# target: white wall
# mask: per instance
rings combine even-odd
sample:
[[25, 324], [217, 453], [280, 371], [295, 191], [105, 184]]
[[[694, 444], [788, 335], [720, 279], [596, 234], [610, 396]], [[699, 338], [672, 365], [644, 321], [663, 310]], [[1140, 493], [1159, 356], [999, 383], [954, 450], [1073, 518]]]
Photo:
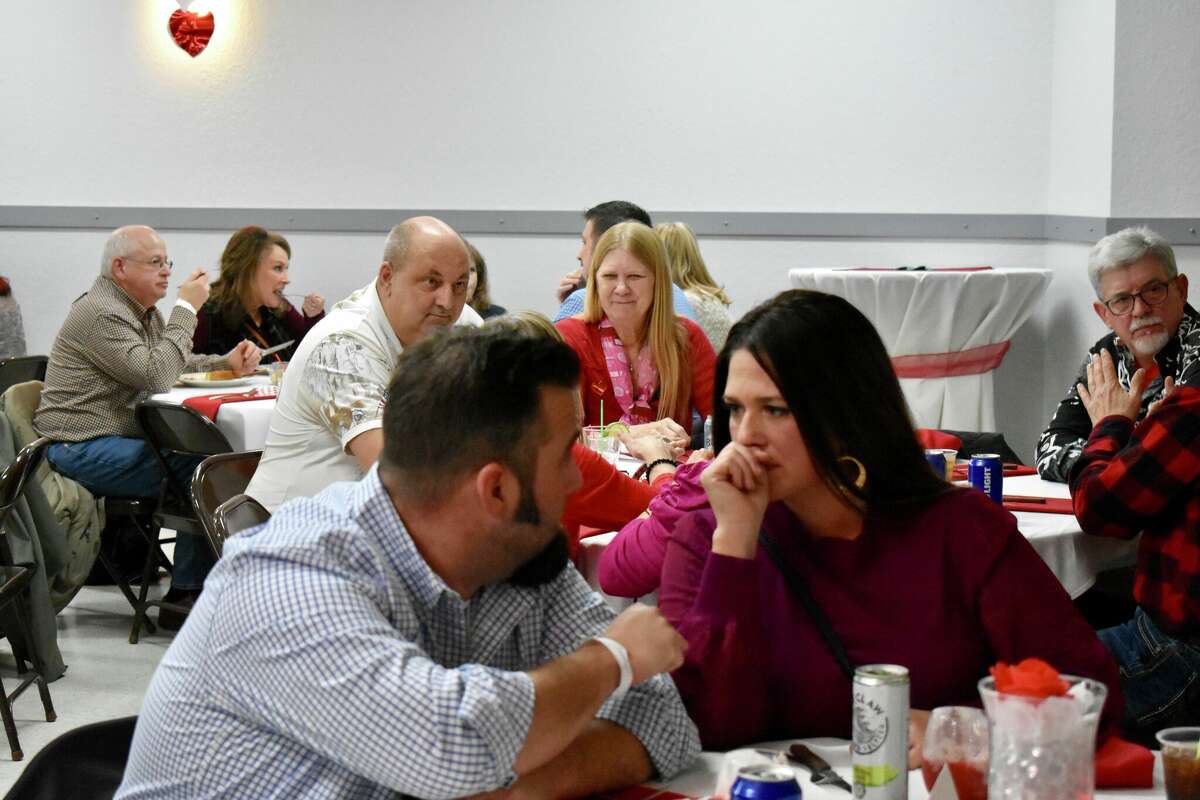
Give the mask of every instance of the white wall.
[[1200, 97], [1200, 5], [1193, 0], [1123, 0], [1118, 5], [1119, 35], [1116, 40], [1116, 61], [1115, 102], [1122, 112], [1115, 117], [1113, 139], [1113, 212], [1114, 216], [1200, 216]]
[[6, 109], [0, 144], [9, 156], [0, 161], [5, 204], [389, 208], [585, 208], [600, 198], [631, 196], [647, 207], [692, 210], [1037, 213], [1043, 209], [1053, 7], [1041, 0], [798, 2], [787, 0], [527, 1], [519, 3], [356, 0], [352, 3], [213, 0], [217, 30], [208, 50], [193, 60], [171, 42], [165, 31], [172, 0], [62, 1], [10, 4], [0, 34], [0, 108]]

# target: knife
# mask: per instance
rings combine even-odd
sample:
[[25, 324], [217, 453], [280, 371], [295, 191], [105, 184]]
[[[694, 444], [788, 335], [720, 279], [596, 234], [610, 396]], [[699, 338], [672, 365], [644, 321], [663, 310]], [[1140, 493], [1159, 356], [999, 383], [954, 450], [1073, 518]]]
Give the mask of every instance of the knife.
[[817, 785], [831, 785], [843, 789], [848, 792], [853, 793], [851, 786], [840, 776], [834, 771], [826, 761], [803, 744], [797, 743], [791, 745], [787, 752], [788, 758], [802, 765], [812, 773], [812, 782]]
[[292, 345], [295, 341], [294, 339], [261, 351], [261, 356], [267, 356], [280, 351]]

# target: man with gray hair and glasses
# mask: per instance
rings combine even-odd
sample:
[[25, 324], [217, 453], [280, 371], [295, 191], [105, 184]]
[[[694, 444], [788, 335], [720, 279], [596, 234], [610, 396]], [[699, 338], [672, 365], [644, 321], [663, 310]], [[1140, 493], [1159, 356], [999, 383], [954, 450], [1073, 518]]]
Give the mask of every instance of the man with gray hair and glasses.
[[[36, 432], [53, 440], [45, 455], [54, 469], [100, 496], [158, 497], [162, 477], [159, 464], [140, 433], [133, 412], [137, 403], [151, 394], [168, 390], [183, 372], [228, 368], [242, 374], [256, 369], [261, 354], [251, 341], [243, 341], [224, 356], [193, 355], [191, 349], [197, 311], [210, 294], [206, 271], [197, 268], [180, 286], [178, 297], [166, 321], [155, 305], [166, 295], [172, 267], [164, 242], [152, 228], [138, 225], [119, 228], [107, 239], [101, 262], [101, 272], [87, 293], [75, 300], [51, 349], [45, 382], [34, 421]], [[184, 607], [195, 599], [211, 561], [206, 542], [185, 535], [176, 543], [173, 588], [167, 599]], [[173, 457], [188, 482], [198, 460]], [[160, 616], [164, 628], [177, 628], [181, 618], [164, 610]]]
[[1111, 332], [1092, 347], [1037, 444], [1035, 458], [1039, 474], [1046, 480], [1066, 482], [1092, 431], [1092, 422], [1075, 386], [1088, 384], [1088, 364], [1106, 352], [1114, 365], [1116, 377], [1123, 389], [1141, 396], [1138, 419], [1144, 418], [1174, 387], [1188, 369], [1200, 370], [1200, 315], [1187, 302], [1188, 277], [1178, 273], [1174, 252], [1163, 237], [1146, 227], [1130, 227], [1105, 237], [1093, 247], [1088, 260], [1089, 277], [1098, 298], [1092, 307]]

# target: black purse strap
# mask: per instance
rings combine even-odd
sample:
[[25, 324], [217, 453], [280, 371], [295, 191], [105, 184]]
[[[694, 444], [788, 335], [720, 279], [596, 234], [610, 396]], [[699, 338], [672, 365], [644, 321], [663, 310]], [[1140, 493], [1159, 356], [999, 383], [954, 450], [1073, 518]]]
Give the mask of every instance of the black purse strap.
[[799, 577], [784, 561], [776, 543], [765, 532], [760, 530], [758, 540], [761, 547], [781, 574], [790, 590], [803, 607], [813, 621], [826, 645], [832, 653], [843, 673], [852, 681], [854, 676], [854, 668], [848, 657], [843, 644], [829, 620]]

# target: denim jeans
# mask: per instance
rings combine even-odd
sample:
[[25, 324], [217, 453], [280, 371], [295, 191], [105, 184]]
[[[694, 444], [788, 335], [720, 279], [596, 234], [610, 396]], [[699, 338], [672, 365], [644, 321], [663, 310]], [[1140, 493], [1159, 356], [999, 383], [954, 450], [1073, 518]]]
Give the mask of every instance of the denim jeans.
[[[114, 436], [73, 443], [53, 443], [46, 451], [47, 460], [56, 471], [78, 482], [94, 494], [100, 496], [158, 498], [163, 475], [160, 465], [144, 439]], [[202, 587], [204, 579], [214, 562], [210, 547], [203, 537], [179, 535], [175, 545], [172, 587], [177, 590], [197, 591]], [[169, 454], [167, 460], [174, 475], [185, 486], [189, 486], [192, 474], [203, 457]]]
[[1162, 633], [1142, 609], [1138, 608], [1130, 621], [1098, 632], [1099, 637], [1118, 663], [1125, 702], [1125, 727], [1127, 732], [1144, 741], [1158, 730], [1177, 725], [1197, 725], [1200, 720], [1200, 648]]

